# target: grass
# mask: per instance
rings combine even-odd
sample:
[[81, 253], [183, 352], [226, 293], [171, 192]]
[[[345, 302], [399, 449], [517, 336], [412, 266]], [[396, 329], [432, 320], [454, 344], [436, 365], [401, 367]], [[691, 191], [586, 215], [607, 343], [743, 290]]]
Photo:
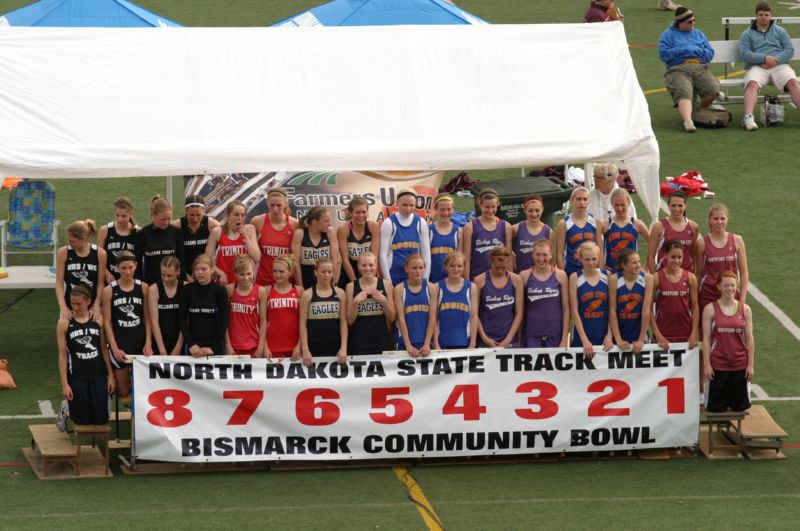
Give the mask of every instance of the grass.
[[[659, 462], [627, 460], [413, 468], [412, 472], [446, 526], [453, 528], [518, 528], [535, 523], [545, 528], [713, 528], [746, 527], [793, 528], [800, 514], [800, 450], [787, 447], [788, 460], [771, 462], [710, 462], [701, 458]], [[0, 489], [4, 500], [0, 526], [5, 529], [99, 527], [112, 518], [122, 527], [193, 529], [226, 527], [419, 529], [423, 522], [389, 469], [284, 473], [242, 473], [137, 477], [117, 475], [112, 481], [40, 482], [28, 467], [0, 467]], [[667, 93], [647, 95], [653, 127], [661, 150], [661, 177], [695, 169], [702, 172], [720, 201], [731, 207], [730, 230], [742, 234], [747, 244], [751, 280], [797, 323], [800, 318], [792, 258], [800, 248], [793, 233], [796, 208], [792, 194], [798, 183], [796, 146], [800, 124], [799, 113], [788, 107], [785, 125], [748, 134], [738, 126], [742, 107], [731, 106], [735, 122], [729, 129], [685, 134]], [[31, 294], [0, 317], [0, 351], [10, 362], [19, 390], [0, 393], [0, 415], [39, 413], [35, 401], [60, 394], [56, 366], [54, 328], [57, 310], [52, 294], [42, 291]], [[140, 0], [140, 5], [188, 26], [265, 26], [318, 3], [314, 1], [237, 0], [221, 1]], [[58, 191], [58, 217], [66, 222], [89, 217], [104, 223], [112, 218], [111, 202], [120, 194], [129, 195], [139, 207], [138, 218], [146, 222], [145, 207], [151, 195], [166, 192], [163, 178], [133, 178], [121, 180], [53, 181]], [[800, 370], [795, 362], [798, 342], [752, 298], [757, 346], [756, 382], [772, 396], [800, 396]], [[457, 0], [459, 6], [494, 23], [574, 22], [581, 19], [589, 0], [569, 0], [548, 3], [525, 0]], [[655, 0], [623, 0], [629, 43], [654, 46], [673, 14], [653, 9]], [[722, 0], [707, 0], [693, 4], [700, 28], [712, 39], [722, 39], [721, 15], [749, 16], [754, 2], [733, 3]], [[642, 90], [662, 88], [664, 67], [654, 48], [632, 48], [631, 52]], [[0, 463], [22, 462], [20, 448], [28, 444], [27, 421], [1, 421], [0, 426]], [[790, 433], [790, 442], [800, 442], [800, 409], [797, 401], [766, 403], [775, 420]], [[519, 176], [519, 169], [469, 172], [472, 177], [487, 180]], [[703, 227], [709, 200], [691, 200], [688, 214]], [[25, 5], [29, 0], [0, 0], [0, 13]], [[0, 191], [0, 218], [6, 214], [8, 191]], [[472, 200], [461, 199], [459, 209], [472, 209]], [[776, 4], [777, 15], [795, 14]], [[19, 293], [1, 292], [0, 302]], [[175, 196], [180, 197], [180, 179], [175, 179]], [[800, 28], [789, 27], [790, 34], [800, 36]]]

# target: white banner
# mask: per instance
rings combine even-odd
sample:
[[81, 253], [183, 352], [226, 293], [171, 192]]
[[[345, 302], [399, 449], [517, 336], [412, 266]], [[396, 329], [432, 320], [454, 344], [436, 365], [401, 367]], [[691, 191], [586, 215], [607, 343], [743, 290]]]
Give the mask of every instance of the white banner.
[[339, 365], [334, 358], [316, 360], [311, 368], [287, 360], [280, 363], [259, 359], [165, 357], [137, 358], [134, 364], [135, 398], [135, 453], [139, 459], [185, 462], [279, 460], [329, 460], [443, 457], [676, 447], [696, 444], [698, 435], [698, 349], [688, 350], [687, 344], [676, 344], [668, 352], [649, 344], [641, 354], [610, 352], [586, 360], [579, 349], [523, 349], [458, 351], [417, 359], [395, 356], [363, 356]]

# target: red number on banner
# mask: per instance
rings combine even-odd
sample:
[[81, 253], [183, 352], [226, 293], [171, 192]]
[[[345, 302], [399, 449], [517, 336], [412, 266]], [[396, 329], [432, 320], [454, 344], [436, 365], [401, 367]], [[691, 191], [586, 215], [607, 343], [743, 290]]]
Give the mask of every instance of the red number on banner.
[[661, 381], [658, 383], [659, 387], [665, 387], [667, 392], [667, 414], [685, 414], [684, 378], [670, 378]]
[[[479, 385], [475, 384], [465, 384], [461, 385], [456, 385], [447, 400], [442, 409], [442, 414], [455, 415], [462, 414], [464, 420], [474, 421], [475, 420], [480, 420], [480, 415], [487, 412], [486, 406], [480, 404], [479, 389]], [[458, 405], [460, 399], [462, 404]]]
[[618, 380], [600, 380], [589, 385], [587, 391], [594, 393], [604, 392], [607, 388], [611, 388], [610, 392], [593, 400], [588, 409], [588, 414], [590, 417], [603, 416], [627, 416], [631, 413], [629, 408], [607, 408], [608, 405], [623, 400], [629, 396], [630, 392], [630, 387], [626, 382]]
[[237, 399], [241, 401], [234, 411], [226, 425], [246, 425], [263, 399], [264, 394], [263, 390], [257, 390], [253, 391], [223, 391], [223, 399]]
[[317, 401], [317, 399], [337, 399], [341, 396], [334, 390], [322, 388], [312, 388], [300, 392], [297, 397], [296, 402], [296, 416], [299, 422], [305, 425], [312, 426], [324, 426], [334, 424], [340, 417], [340, 409], [335, 403], [323, 400]]
[[525, 394], [538, 391], [537, 395], [528, 397], [527, 404], [538, 407], [537, 411], [532, 408], [525, 409], [523, 408], [515, 409], [516, 415], [523, 419], [533, 420], [551, 418], [557, 414], [559, 408], [557, 403], [551, 399], [557, 395], [558, 390], [556, 386], [548, 382], [529, 381], [519, 385], [515, 392]]
[[393, 407], [393, 415], [388, 415], [384, 412], [376, 412], [368, 414], [374, 422], [381, 424], [398, 424], [406, 421], [413, 415], [413, 405], [409, 401], [402, 398], [389, 398], [390, 395], [407, 395], [411, 392], [409, 387], [394, 387], [390, 388], [372, 388], [372, 409], [385, 409], [389, 406]]
[[[163, 389], [151, 393], [148, 397], [148, 403], [155, 408], [147, 412], [147, 419], [152, 425], [161, 427], [170, 428], [183, 426], [189, 423], [192, 419], [192, 412], [184, 406], [188, 405], [191, 399], [189, 394], [184, 391], [173, 389]], [[167, 413], [171, 413], [169, 419]]]

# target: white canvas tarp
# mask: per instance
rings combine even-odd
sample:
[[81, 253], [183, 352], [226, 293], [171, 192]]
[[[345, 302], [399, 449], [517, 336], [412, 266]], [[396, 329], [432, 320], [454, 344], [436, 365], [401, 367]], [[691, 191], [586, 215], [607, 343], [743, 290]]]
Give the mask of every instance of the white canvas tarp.
[[146, 29], [0, 28], [0, 173], [39, 178], [81, 178], [297, 170], [415, 170], [482, 169], [615, 160], [629, 169], [651, 214], [657, 213], [658, 147], [651, 128], [647, 104], [638, 84], [621, 24], [273, 28], [165, 28], [156, 32]]

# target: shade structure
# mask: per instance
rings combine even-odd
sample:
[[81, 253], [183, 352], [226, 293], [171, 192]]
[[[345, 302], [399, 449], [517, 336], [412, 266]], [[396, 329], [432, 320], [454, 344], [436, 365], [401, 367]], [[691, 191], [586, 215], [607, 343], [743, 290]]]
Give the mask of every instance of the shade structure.
[[125, 0], [41, 0], [8, 13], [0, 18], [0, 25], [50, 27], [176, 27], [181, 25]]
[[334, 0], [275, 23], [273, 26], [374, 26], [397, 25], [439, 25], [462, 24], [486, 24], [487, 22], [459, 8], [446, 0]]
[[147, 30], [0, 28], [0, 70], [3, 76], [0, 109], [0, 173], [25, 177], [111, 177], [269, 171], [333, 171], [486, 169], [614, 160], [629, 170], [651, 215], [658, 212], [658, 148], [651, 125], [647, 104], [636, 77], [621, 23], [602, 24], [265, 28], [169, 28], [155, 32]]

